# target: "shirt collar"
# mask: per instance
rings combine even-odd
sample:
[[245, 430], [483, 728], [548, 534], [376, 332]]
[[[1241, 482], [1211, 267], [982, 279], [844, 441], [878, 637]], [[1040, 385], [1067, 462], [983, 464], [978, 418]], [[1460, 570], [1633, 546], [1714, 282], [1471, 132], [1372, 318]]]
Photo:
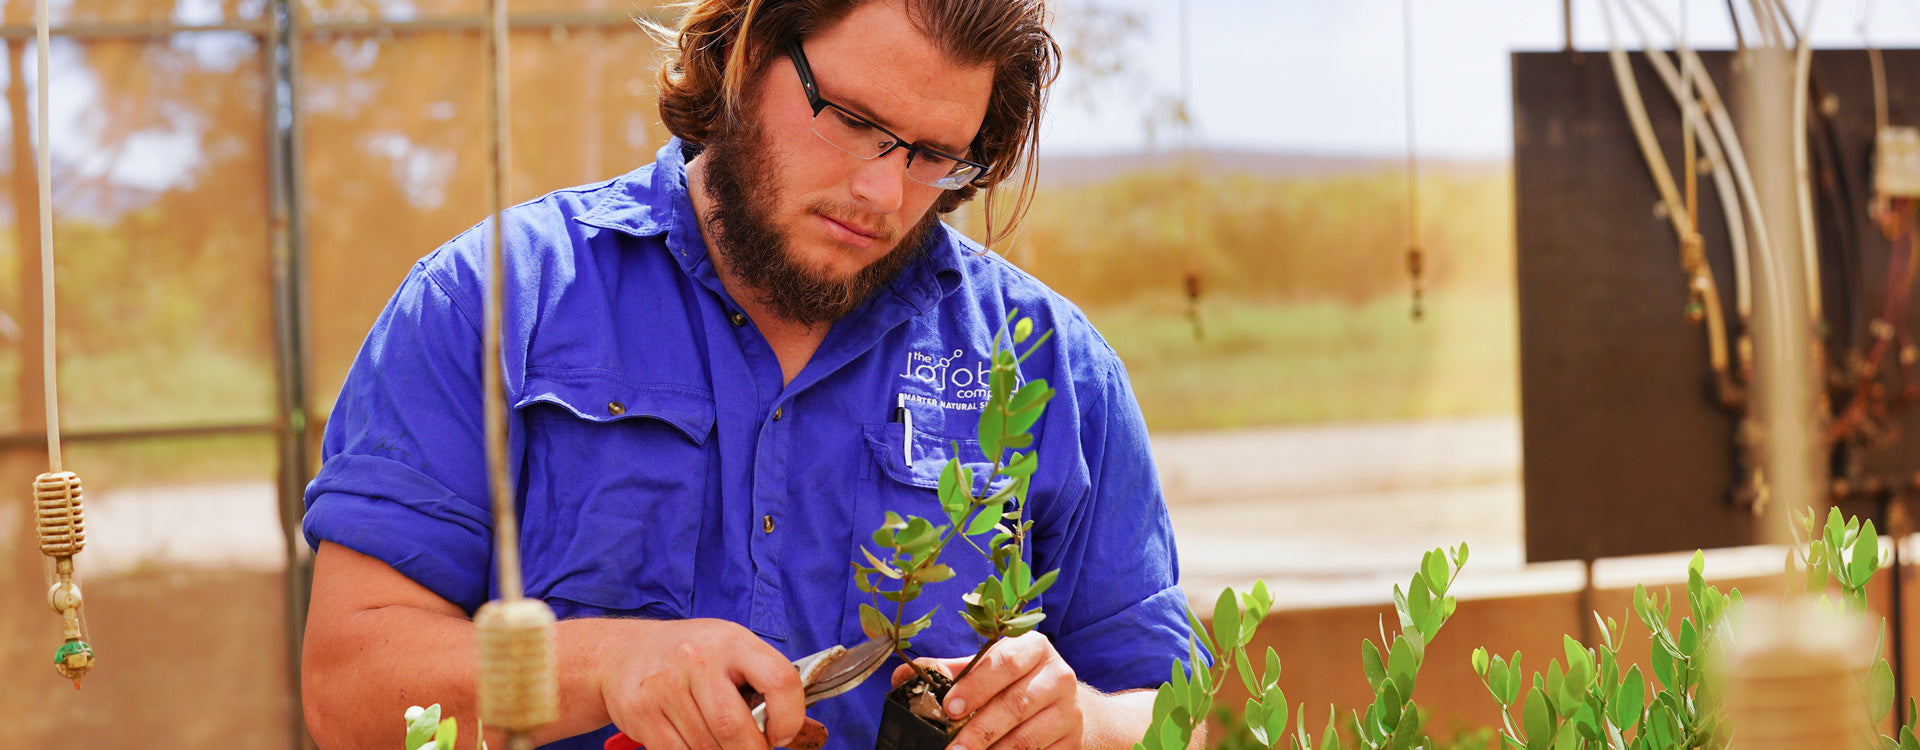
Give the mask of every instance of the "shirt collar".
[[[684, 270], [696, 276], [707, 261], [705, 247], [688, 191], [683, 141], [675, 136], [657, 151], [655, 161], [616, 180], [616, 188], [588, 212], [574, 219], [579, 223], [639, 237], [666, 235], [666, 245]], [[983, 254], [985, 250], [942, 223], [929, 237], [926, 253], [904, 270], [892, 286], [892, 294], [923, 312], [960, 287], [963, 277], [960, 254]]]

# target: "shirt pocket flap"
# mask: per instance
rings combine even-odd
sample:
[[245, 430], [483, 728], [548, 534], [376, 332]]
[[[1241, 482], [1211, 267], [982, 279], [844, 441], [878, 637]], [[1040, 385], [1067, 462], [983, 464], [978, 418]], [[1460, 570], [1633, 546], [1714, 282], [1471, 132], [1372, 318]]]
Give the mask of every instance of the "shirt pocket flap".
[[529, 372], [522, 397], [514, 407], [519, 410], [538, 403], [549, 403], [566, 409], [582, 420], [604, 423], [640, 418], [656, 420], [672, 426], [696, 444], [704, 444], [714, 427], [715, 409], [712, 394], [705, 391], [672, 384], [634, 384], [609, 372], [594, 370], [574, 370], [562, 372]]
[[[986, 461], [977, 440], [948, 438], [914, 430], [911, 435], [911, 450], [905, 444], [909, 440], [904, 423], [865, 424], [864, 435], [875, 461], [887, 477], [901, 484], [938, 491], [940, 476], [950, 459], [957, 455], [964, 467], [970, 470], [975, 478], [976, 489], [994, 467]], [[1011, 480], [1006, 477], [998, 477], [991, 488], [997, 491]]]

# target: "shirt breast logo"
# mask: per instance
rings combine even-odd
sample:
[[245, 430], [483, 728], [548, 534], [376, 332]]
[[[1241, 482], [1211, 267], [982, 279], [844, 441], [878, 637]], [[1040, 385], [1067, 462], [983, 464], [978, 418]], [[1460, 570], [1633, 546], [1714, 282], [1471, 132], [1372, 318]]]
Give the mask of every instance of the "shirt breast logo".
[[986, 381], [991, 370], [990, 364], [984, 356], [965, 357], [964, 350], [956, 348], [947, 356], [918, 352], [908, 352], [899, 377], [926, 386], [932, 390], [931, 396], [904, 392], [905, 399], [936, 405], [946, 409], [978, 410], [991, 394]]

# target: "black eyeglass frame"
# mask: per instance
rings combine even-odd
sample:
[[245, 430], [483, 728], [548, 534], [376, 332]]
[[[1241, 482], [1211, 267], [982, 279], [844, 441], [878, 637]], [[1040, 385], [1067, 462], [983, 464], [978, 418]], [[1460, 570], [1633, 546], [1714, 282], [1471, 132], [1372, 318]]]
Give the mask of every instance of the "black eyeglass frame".
[[[820, 94], [799, 38], [795, 37], [788, 40], [787, 50], [796, 70], [814, 117], [818, 116], [822, 110], [829, 107], [850, 119], [884, 134], [893, 141], [891, 145], [871, 157], [863, 157], [847, 152], [857, 158], [872, 159], [882, 158], [895, 150], [905, 148], [909, 154], [908, 162], [909, 172], [915, 156], [923, 153], [973, 167], [979, 170], [964, 182], [948, 187], [941, 185], [922, 182], [945, 190], [956, 190], [971, 183], [990, 170], [989, 165], [928, 147], [909, 142], [868, 118], [826, 99]], [[827, 140], [837, 148], [845, 149]]]

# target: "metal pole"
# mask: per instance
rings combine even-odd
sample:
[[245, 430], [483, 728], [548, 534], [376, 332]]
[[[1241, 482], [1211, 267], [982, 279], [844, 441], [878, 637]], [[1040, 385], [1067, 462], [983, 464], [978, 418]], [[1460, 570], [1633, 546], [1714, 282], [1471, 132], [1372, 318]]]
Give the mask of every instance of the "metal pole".
[[315, 746], [305, 726], [301, 682], [304, 629], [311, 590], [311, 561], [301, 539], [305, 484], [312, 474], [307, 457], [308, 414], [305, 347], [305, 274], [297, 168], [299, 152], [294, 136], [297, 117], [294, 76], [297, 52], [293, 9], [288, 0], [272, 0], [268, 50], [267, 135], [270, 168], [272, 275], [277, 407], [280, 423], [276, 435], [278, 455], [277, 484], [285, 569], [284, 574], [288, 690], [294, 701], [288, 720], [292, 747], [308, 750]]

